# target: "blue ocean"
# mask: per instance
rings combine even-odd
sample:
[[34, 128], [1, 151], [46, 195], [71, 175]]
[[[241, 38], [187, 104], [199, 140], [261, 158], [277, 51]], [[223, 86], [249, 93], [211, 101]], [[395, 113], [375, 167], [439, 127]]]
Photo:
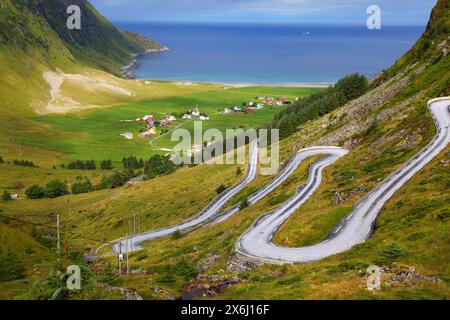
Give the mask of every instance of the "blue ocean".
[[349, 73], [358, 72], [370, 77], [389, 67], [411, 47], [424, 31], [424, 26], [387, 26], [380, 30], [369, 30], [364, 26], [333, 26], [304, 25], [212, 24], [177, 23], [118, 23], [119, 27], [140, 33], [168, 47], [171, 52], [155, 53], [139, 58], [139, 66], [134, 75], [139, 78], [156, 80], [199, 81], [225, 83], [291, 84], [306, 83], [331, 83]]

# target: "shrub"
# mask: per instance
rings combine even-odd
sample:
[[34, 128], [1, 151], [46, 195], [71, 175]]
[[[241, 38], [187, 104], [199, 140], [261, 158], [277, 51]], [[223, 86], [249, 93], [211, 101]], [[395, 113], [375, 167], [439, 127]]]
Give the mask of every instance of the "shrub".
[[242, 174], [242, 170], [239, 166], [236, 171], [236, 175], [238, 175], [238, 176]]
[[382, 250], [380, 252], [377, 257], [376, 262], [378, 264], [390, 264], [400, 257], [407, 256], [408, 252], [407, 248], [401, 245], [395, 243], [391, 243]]
[[46, 197], [50, 198], [54, 198], [66, 195], [69, 193], [67, 184], [65, 182], [58, 180], [54, 180], [52, 181], [46, 185], [45, 189], [45, 193]]
[[45, 190], [41, 187], [38, 185], [33, 185], [28, 188], [27, 188], [25, 192], [27, 197], [30, 199], [40, 199], [45, 197]]
[[10, 201], [12, 200], [12, 196], [10, 192], [6, 191], [5, 190], [2, 196], [3, 201]]
[[239, 209], [242, 210], [243, 210], [249, 207], [250, 205], [250, 203], [248, 199], [246, 197], [239, 205]]
[[32, 167], [37, 167], [33, 162], [24, 160], [17, 160], [17, 159], [13, 161], [13, 163], [15, 166]]
[[88, 180], [87, 180], [83, 182], [77, 182], [72, 185], [72, 194], [79, 194], [91, 192], [93, 190], [93, 186], [91, 182]]
[[171, 236], [173, 240], [175, 240], [180, 239], [182, 235], [180, 231], [181, 230], [177, 230], [171, 235], [173, 236]]
[[144, 172], [146, 179], [152, 179], [158, 176], [167, 175], [175, 171], [177, 166], [171, 161], [170, 156], [155, 155], [149, 159], [145, 166]]
[[25, 267], [22, 261], [18, 255], [9, 249], [5, 250], [0, 245], [0, 282], [5, 282], [17, 280], [23, 278], [25, 273]]
[[0, 164], [3, 164], [4, 162], [4, 160], [2, 156], [0, 156]]
[[227, 189], [225, 185], [221, 184], [223, 185], [221, 185], [216, 189], [216, 193], [219, 195], [226, 191], [226, 189]]

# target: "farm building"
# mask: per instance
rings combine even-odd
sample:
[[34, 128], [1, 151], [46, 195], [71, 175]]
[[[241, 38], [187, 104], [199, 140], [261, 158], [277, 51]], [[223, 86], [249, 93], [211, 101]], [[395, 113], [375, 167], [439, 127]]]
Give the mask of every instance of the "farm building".
[[168, 119], [164, 119], [160, 121], [160, 125], [164, 127], [170, 126], [172, 125], [171, 121], [167, 120]]
[[125, 133], [121, 133], [120, 136], [121, 136], [128, 140], [132, 140], [133, 138], [133, 133], [129, 132], [123, 132]]

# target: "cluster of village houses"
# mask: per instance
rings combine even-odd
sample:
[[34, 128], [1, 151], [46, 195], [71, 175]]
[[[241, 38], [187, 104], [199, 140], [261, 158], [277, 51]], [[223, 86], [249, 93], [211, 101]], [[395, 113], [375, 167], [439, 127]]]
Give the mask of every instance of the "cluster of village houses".
[[248, 107], [244, 109], [240, 106], [236, 106], [233, 108], [225, 108], [223, 111], [224, 114], [230, 114], [249, 113], [253, 113], [264, 108], [266, 105], [272, 106], [276, 105], [277, 106], [283, 106], [291, 104], [288, 98], [283, 97], [279, 98], [261, 96], [257, 98], [258, 102], [252, 101], [248, 103]]
[[[171, 114], [167, 114], [162, 120], [156, 121], [154, 115], [145, 115], [144, 117], [136, 119], [136, 121], [145, 124], [144, 130], [139, 135], [140, 138], [148, 138], [152, 135], [156, 135], [157, 133], [156, 127], [160, 126], [161, 127], [167, 127], [171, 126], [173, 122], [177, 120], [175, 116]], [[198, 108], [195, 108], [188, 113], [184, 114], [182, 118], [190, 120], [193, 119], [198, 119], [202, 121], [210, 120], [206, 114], [202, 114]]]
[[[267, 106], [283, 106], [290, 105], [291, 101], [287, 98], [283, 97], [276, 98], [263, 96], [255, 97], [255, 100], [248, 103], [243, 103], [242, 106], [236, 106], [233, 108], [228, 108], [223, 109], [222, 113], [227, 114], [238, 114], [253, 113], [263, 109]], [[146, 115], [141, 118], [136, 119], [136, 121], [144, 124], [145, 126], [143, 130], [139, 133], [139, 137], [145, 139], [157, 134], [157, 130], [156, 127], [167, 127], [171, 126], [173, 122], [178, 119], [172, 114], [168, 114], [161, 120], [155, 120], [154, 115]], [[182, 119], [188, 120], [197, 119], [203, 121], [209, 120], [208, 115], [201, 113], [198, 107], [196, 107], [182, 116]], [[133, 139], [133, 134], [130, 132], [120, 134], [127, 139]], [[193, 155], [200, 150], [192, 150]], [[201, 149], [200, 145], [197, 149]]]

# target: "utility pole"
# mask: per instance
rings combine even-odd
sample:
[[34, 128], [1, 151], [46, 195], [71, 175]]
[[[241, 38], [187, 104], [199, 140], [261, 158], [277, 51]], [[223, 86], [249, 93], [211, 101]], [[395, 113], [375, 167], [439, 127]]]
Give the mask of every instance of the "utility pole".
[[123, 257], [122, 254], [122, 239], [120, 239], [119, 244], [119, 252], [118, 261], [118, 265], [119, 277], [122, 273], [121, 266], [121, 261]]
[[57, 249], [59, 255], [60, 253], [60, 215], [57, 215], [57, 223], [56, 221], [57, 225]]
[[129, 220], [129, 233], [131, 236], [132, 233], [131, 220]]
[[140, 220], [142, 216], [143, 197], [143, 192], [144, 180], [145, 174], [146, 160], [144, 163], [144, 173], [142, 174], [142, 178], [140, 192], [140, 203], [139, 208], [138, 225], [138, 232], [140, 232]]
[[126, 272], [128, 276], [129, 274], [129, 238], [127, 233], [126, 235]]
[[66, 216], [67, 214], [66, 221], [65, 231], [64, 248], [64, 267], [66, 271], [68, 267], [68, 232], [69, 224], [68, 226], [70, 209], [70, 203], [68, 199], [67, 201], [67, 209]]

